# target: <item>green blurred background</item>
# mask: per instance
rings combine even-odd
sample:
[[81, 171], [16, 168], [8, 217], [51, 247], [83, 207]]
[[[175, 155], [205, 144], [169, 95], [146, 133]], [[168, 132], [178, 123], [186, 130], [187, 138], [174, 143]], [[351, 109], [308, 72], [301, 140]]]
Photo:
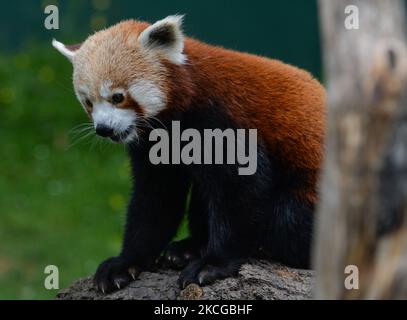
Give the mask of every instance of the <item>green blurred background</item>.
[[[280, 59], [306, 69], [320, 78], [321, 68], [316, 1], [305, 0], [277, 1], [157, 1], [109, 0], [35, 1], [16, 0], [2, 3], [0, 14], [0, 248], [0, 299], [52, 299], [57, 291], [44, 289], [44, 268], [51, 264], [59, 267], [61, 288], [70, 284], [74, 279], [92, 274], [100, 261], [119, 252], [126, 205], [130, 189], [129, 165], [123, 148], [97, 139], [93, 134], [84, 138], [77, 126], [88, 121], [73, 93], [71, 81], [71, 65], [49, 45], [52, 38], [68, 43], [78, 43], [94, 31], [127, 18], [135, 18], [153, 22], [173, 13], [185, 13], [185, 32], [189, 35], [210, 43]], [[49, 4], [58, 4], [61, 29], [52, 31], [44, 29], [44, 7]], [[187, 231], [185, 225], [180, 228], [178, 237], [184, 237]]]

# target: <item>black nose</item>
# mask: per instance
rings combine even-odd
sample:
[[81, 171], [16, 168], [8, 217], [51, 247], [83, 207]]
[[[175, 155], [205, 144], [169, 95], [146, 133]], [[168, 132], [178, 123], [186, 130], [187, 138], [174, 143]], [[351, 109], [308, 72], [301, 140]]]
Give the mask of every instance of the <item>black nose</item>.
[[114, 132], [115, 131], [111, 128], [107, 126], [103, 125], [97, 125], [96, 130], [96, 134], [102, 137], [109, 137], [113, 136]]

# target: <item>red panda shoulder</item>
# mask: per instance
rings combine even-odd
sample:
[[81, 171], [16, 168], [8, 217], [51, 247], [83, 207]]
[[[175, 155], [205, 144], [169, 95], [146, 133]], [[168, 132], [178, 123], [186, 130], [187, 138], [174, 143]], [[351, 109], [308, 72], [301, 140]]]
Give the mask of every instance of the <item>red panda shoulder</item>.
[[[288, 166], [297, 169], [311, 170], [310, 172], [318, 171], [322, 164], [325, 129], [325, 90], [322, 85], [307, 72], [279, 61], [208, 45], [192, 39], [186, 39], [185, 50], [188, 60], [184, 66], [169, 66], [171, 75], [168, 82], [171, 92], [170, 98], [174, 105], [188, 107], [193, 100], [199, 104], [208, 101], [217, 101], [224, 105], [231, 119], [240, 127], [257, 129], [259, 138], [264, 141], [271, 152]], [[315, 194], [306, 194], [306, 198], [315, 199]], [[311, 176], [312, 184], [316, 183], [316, 176]]]

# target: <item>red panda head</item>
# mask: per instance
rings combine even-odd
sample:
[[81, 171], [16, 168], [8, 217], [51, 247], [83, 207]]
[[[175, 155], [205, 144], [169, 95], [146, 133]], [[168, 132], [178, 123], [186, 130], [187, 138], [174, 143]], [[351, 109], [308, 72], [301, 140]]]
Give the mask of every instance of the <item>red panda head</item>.
[[52, 45], [71, 61], [74, 67], [73, 78], [74, 90], [80, 102], [93, 121], [97, 133], [113, 140], [127, 143], [133, 141], [137, 136], [137, 125], [147, 118], [155, 116], [166, 108], [168, 103], [170, 86], [168, 79], [168, 65], [178, 66], [185, 63], [186, 57], [183, 52], [184, 48], [184, 38], [181, 28], [182, 16], [170, 16], [151, 25], [131, 20], [120, 23], [114, 26], [96, 33], [88, 38], [83, 44], [75, 46], [67, 46], [55, 40]]

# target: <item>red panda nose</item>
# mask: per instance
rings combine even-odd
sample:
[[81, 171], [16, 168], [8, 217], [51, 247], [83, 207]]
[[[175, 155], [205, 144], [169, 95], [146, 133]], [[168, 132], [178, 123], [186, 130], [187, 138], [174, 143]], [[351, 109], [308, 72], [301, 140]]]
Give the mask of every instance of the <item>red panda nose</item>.
[[111, 128], [107, 126], [103, 125], [97, 125], [96, 130], [96, 134], [102, 137], [109, 137], [113, 136], [114, 132], [115, 131]]

